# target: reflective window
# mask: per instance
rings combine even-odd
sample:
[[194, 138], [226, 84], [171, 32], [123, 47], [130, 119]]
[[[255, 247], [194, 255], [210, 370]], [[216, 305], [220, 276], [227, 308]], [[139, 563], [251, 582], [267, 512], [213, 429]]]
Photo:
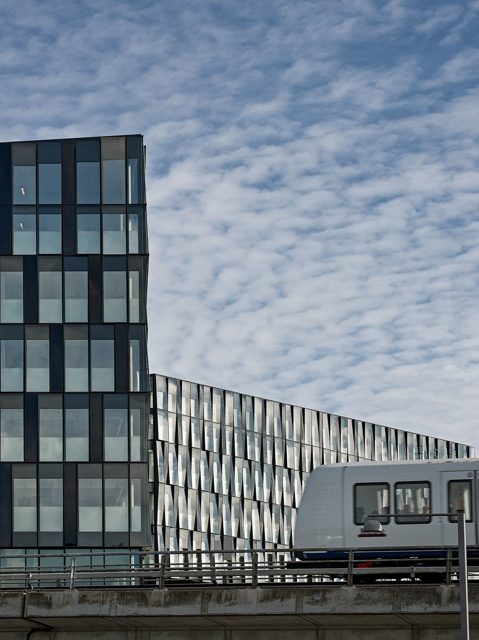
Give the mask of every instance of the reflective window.
[[62, 395], [51, 395], [46, 396], [39, 395], [38, 399], [39, 415], [39, 460], [42, 462], [59, 462], [63, 461], [63, 420]]
[[100, 162], [77, 162], [77, 204], [100, 204]]
[[138, 204], [138, 158], [128, 158], [128, 182], [129, 204]]
[[115, 387], [114, 348], [114, 334], [113, 327], [91, 326], [91, 391], [114, 391]]
[[125, 219], [126, 217], [124, 213], [109, 213], [103, 215], [103, 253], [108, 254], [121, 255], [126, 253], [126, 232]]
[[26, 348], [26, 357], [27, 375], [26, 377], [27, 391], [31, 392], [40, 391], [49, 391], [49, 326], [25, 326]]
[[29, 255], [36, 254], [36, 214], [13, 214], [13, 253], [16, 255]]
[[[54, 265], [48, 258], [44, 263], [39, 261], [39, 323], [62, 323], [62, 282], [61, 259], [59, 259], [58, 265]], [[55, 266], [60, 267], [56, 270], [47, 270], [49, 267], [53, 269]]]
[[39, 204], [62, 204], [62, 166], [60, 163], [56, 164], [50, 163], [52, 164], [38, 164], [38, 171]]
[[65, 392], [88, 392], [88, 326], [65, 326], [64, 330], [65, 348], [64, 356], [65, 368]]
[[139, 229], [139, 217], [137, 213], [129, 213], [128, 217], [129, 243], [129, 254], [139, 254], [139, 237], [138, 233]]
[[[88, 273], [87, 269], [83, 270], [67, 270], [67, 262], [65, 262], [65, 270], [64, 274], [65, 282], [65, 322], [85, 323], [88, 322]], [[84, 258], [78, 258], [78, 260], [84, 260]]]
[[20, 258], [0, 258], [0, 319], [1, 323], [23, 323], [23, 260]]
[[[472, 488], [470, 480], [453, 480], [448, 483], [448, 513], [454, 513], [460, 511], [464, 511], [465, 513], [467, 523], [472, 521]], [[449, 522], [457, 522], [457, 518], [449, 517]]]
[[[62, 222], [61, 215], [57, 214], [39, 214], [39, 254], [62, 254]], [[45, 165], [49, 167], [54, 165]]]
[[127, 322], [126, 289], [126, 271], [103, 271], [103, 287], [104, 305], [103, 309], [104, 313], [104, 322]]
[[[130, 367], [130, 391], [148, 391], [148, 364], [147, 355], [146, 334], [144, 326], [139, 325], [137, 326], [130, 326], [130, 349], [129, 353]], [[218, 448], [219, 446], [219, 432], [218, 434]]]
[[[128, 461], [128, 397], [116, 395], [113, 399], [105, 395], [104, 402], [104, 457], [105, 461]], [[108, 404], [124, 404], [124, 407], [112, 407]]]
[[33, 476], [32, 478], [14, 478], [13, 495], [13, 515], [14, 523], [13, 530], [16, 532], [35, 532], [37, 529], [37, 499], [36, 480]]
[[3, 462], [10, 461], [23, 461], [24, 457], [24, 425], [23, 402], [23, 396], [19, 395], [2, 395], [0, 398], [0, 417], [1, 429], [0, 434], [1, 438], [0, 447], [0, 457]]
[[77, 213], [77, 254], [100, 254], [100, 214], [85, 214]]
[[129, 271], [129, 319], [130, 323], [139, 323], [140, 321], [139, 289], [139, 271]]
[[144, 432], [144, 425], [149, 413], [148, 400], [133, 394], [130, 398], [130, 460], [134, 462], [144, 461], [146, 457], [146, 435]]
[[[140, 478], [131, 478], [130, 485], [130, 498], [131, 520], [131, 532], [140, 532], [142, 529], [142, 503], [141, 480]], [[186, 520], [187, 515], [187, 510], [186, 505], [183, 505], [183, 512]], [[184, 525], [186, 528], [187, 523], [185, 520]]]
[[76, 461], [80, 462], [89, 460], [89, 420], [88, 395], [67, 394], [65, 397], [65, 461]]
[[[427, 514], [431, 513], [431, 491], [429, 482], [410, 482], [408, 483], [397, 483], [395, 486], [395, 511], [399, 514]], [[423, 517], [408, 517], [406, 516], [396, 517], [396, 524], [417, 524], [428, 523], [432, 520], [428, 514]]]
[[[356, 484], [354, 487], [354, 521], [356, 525], [362, 525], [369, 519], [368, 516], [372, 516], [389, 513], [389, 485], [386, 483], [379, 483], [375, 484], [372, 483], [368, 484]], [[377, 517], [376, 519], [383, 524], [389, 524], [389, 518], [385, 517]]]
[[23, 392], [24, 370], [24, 351], [23, 328], [18, 325], [13, 327], [0, 327], [0, 354], [1, 366], [0, 379], [1, 383], [0, 388], [2, 392], [15, 391]]
[[124, 160], [104, 160], [102, 168], [103, 192], [103, 204], [125, 204], [125, 165]]
[[105, 530], [109, 532], [128, 532], [128, 478], [105, 478]]
[[36, 166], [13, 166], [13, 205], [36, 205]]
[[[78, 493], [79, 515], [79, 533], [97, 533], [102, 532], [102, 510], [103, 498], [101, 470], [101, 465], [78, 465]], [[99, 541], [101, 544], [101, 535]]]
[[39, 499], [40, 532], [63, 532], [63, 480], [60, 478], [40, 478], [39, 483]]

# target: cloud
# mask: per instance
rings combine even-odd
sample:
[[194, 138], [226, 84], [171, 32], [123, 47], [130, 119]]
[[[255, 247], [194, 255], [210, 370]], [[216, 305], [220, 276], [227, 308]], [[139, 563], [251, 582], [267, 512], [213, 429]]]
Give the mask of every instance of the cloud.
[[151, 261], [149, 293], [150, 364], [153, 371], [477, 445], [478, 309], [478, 139], [476, 65], [477, 4], [438, 3], [433, 11], [401, 0], [386, 3], [363, 1], [241, 3], [193, 2], [176, 3], [92, 1], [40, 3], [6, 0], [0, 30], [2, 136], [3, 140], [142, 132], [146, 139]]

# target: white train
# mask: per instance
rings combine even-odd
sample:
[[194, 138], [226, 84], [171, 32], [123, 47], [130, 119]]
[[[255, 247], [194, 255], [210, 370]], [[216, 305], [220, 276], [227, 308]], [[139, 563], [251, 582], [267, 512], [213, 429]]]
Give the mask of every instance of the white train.
[[[448, 517], [431, 517], [431, 513], [465, 511], [467, 545], [479, 545], [478, 521], [479, 511], [477, 507], [479, 472], [479, 459], [454, 459], [338, 464], [324, 465], [315, 469], [307, 482], [297, 516], [294, 547], [298, 549], [311, 549], [312, 551], [296, 554], [300, 559], [340, 558], [348, 549], [371, 550], [366, 555], [372, 557], [379, 551], [382, 558], [388, 554], [380, 549], [394, 547], [410, 548], [409, 555], [423, 558], [434, 550], [457, 545], [458, 535], [457, 519]], [[364, 530], [364, 525], [370, 514], [382, 524], [382, 532], [370, 533]], [[389, 518], [388, 513], [402, 514]], [[421, 514], [414, 518], [409, 514]]]

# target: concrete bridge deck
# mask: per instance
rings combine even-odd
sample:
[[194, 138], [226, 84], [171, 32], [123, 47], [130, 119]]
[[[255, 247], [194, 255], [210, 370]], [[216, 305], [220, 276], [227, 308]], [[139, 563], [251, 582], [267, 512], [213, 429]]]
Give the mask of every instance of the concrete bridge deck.
[[[0, 640], [149, 640], [380, 640], [453, 640], [460, 637], [459, 624], [459, 586], [427, 586], [423, 585], [393, 586], [276, 586], [271, 587], [234, 589], [102, 589], [66, 590], [62, 589], [0, 592]], [[470, 602], [471, 638], [479, 640], [479, 586], [471, 585], [469, 590]]]

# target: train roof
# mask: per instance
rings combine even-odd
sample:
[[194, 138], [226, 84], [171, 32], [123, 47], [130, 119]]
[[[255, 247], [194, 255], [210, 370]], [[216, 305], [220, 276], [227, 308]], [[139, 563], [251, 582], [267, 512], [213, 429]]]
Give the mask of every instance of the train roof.
[[315, 468], [313, 473], [320, 470], [327, 472], [328, 469], [349, 468], [362, 469], [366, 468], [368, 471], [382, 467], [388, 468], [396, 466], [407, 466], [443, 465], [453, 465], [455, 469], [469, 469], [479, 467], [479, 458], [454, 458], [456, 459], [410, 460], [382, 461], [370, 461], [342, 463], [334, 463], [321, 465]]

